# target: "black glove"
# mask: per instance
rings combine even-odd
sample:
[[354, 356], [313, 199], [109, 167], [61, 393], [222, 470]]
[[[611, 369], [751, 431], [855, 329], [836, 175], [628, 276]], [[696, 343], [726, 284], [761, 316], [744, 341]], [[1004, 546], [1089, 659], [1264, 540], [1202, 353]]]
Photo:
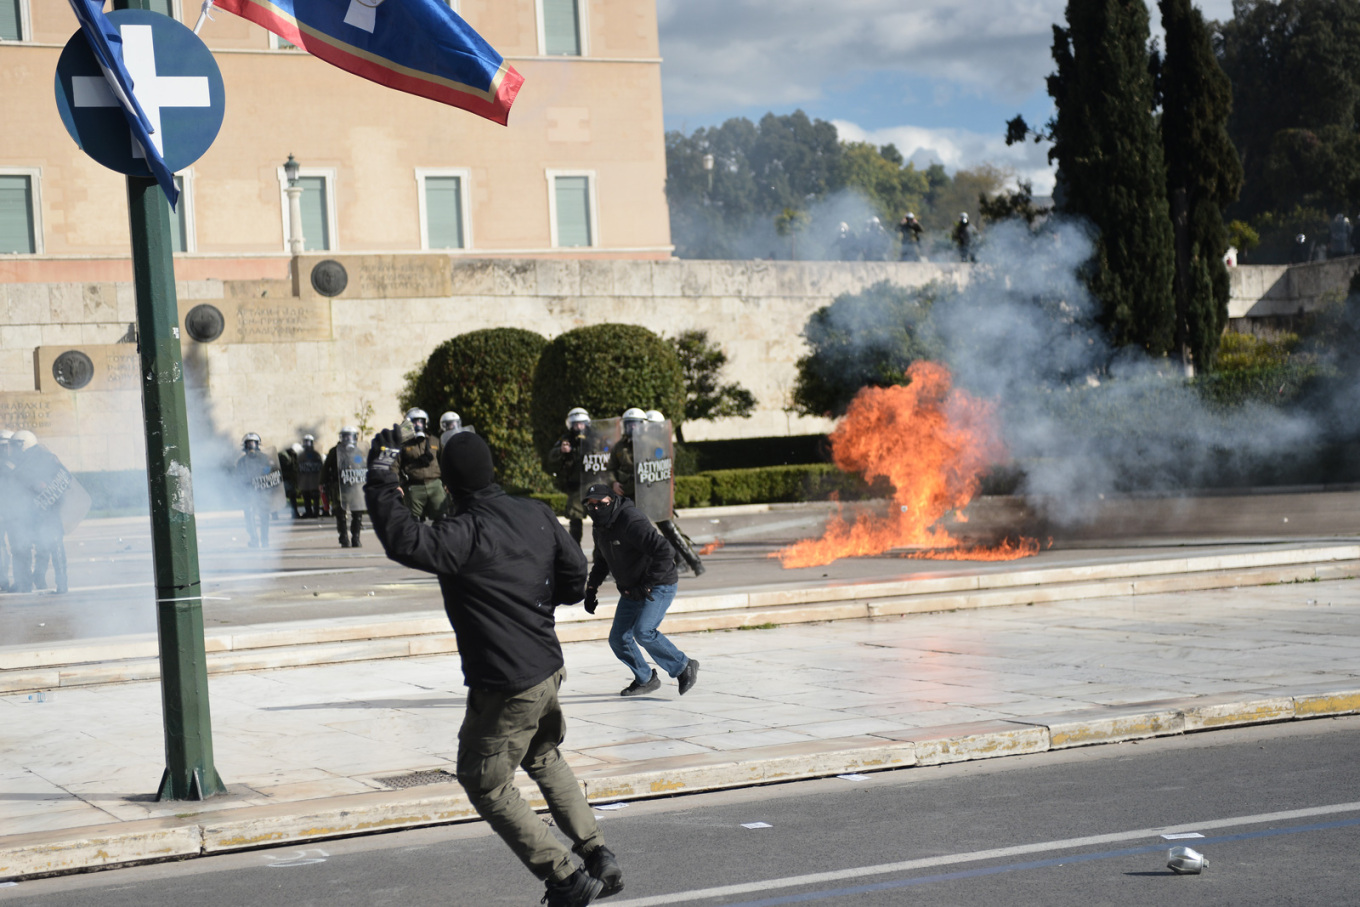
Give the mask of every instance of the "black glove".
[[647, 587], [643, 586], [625, 590], [623, 594], [629, 599], [640, 602], [652, 600], [652, 587]]
[[379, 476], [386, 477], [394, 474], [395, 465], [400, 453], [400, 429], [395, 425], [390, 429], [386, 429], [380, 432], [372, 441], [368, 457], [369, 480]]
[[586, 613], [594, 615], [599, 603], [597, 593], [597, 588], [587, 587], [584, 599], [584, 606]]

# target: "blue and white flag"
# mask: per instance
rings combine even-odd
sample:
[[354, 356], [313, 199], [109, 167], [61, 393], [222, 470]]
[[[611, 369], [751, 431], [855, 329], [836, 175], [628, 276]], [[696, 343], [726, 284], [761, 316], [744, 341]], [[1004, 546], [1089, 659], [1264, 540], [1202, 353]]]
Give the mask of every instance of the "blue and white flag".
[[173, 208], [177, 205], [179, 193], [172, 171], [166, 166], [161, 153], [151, 136], [155, 129], [136, 98], [136, 87], [123, 59], [123, 40], [120, 33], [103, 11], [104, 0], [68, 0], [96, 59], [101, 67], [113, 97], [117, 100], [134, 138], [140, 144], [148, 166]]

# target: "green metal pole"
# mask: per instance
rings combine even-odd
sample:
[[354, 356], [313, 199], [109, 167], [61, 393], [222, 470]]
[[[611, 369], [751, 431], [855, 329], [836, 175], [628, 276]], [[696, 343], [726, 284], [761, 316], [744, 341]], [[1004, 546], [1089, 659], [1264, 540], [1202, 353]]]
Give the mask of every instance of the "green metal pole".
[[[214, 765], [190, 451], [168, 202], [154, 179], [128, 176], [127, 185], [138, 332], [156, 594], [166, 766], [158, 790], [158, 800], [200, 800], [227, 791]], [[114, 9], [150, 9], [149, 0], [114, 0]]]
[[214, 766], [190, 452], [168, 204], [157, 182], [151, 178], [127, 177], [127, 185], [138, 330], [156, 590], [166, 765], [157, 796], [161, 800], [200, 800], [226, 790]]

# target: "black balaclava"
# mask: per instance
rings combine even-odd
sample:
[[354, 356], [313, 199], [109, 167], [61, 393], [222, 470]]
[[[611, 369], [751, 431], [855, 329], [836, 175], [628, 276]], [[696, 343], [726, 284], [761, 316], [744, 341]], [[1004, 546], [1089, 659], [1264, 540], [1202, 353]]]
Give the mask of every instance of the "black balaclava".
[[[603, 525], [609, 525], [621, 506], [622, 496], [618, 495], [608, 485], [600, 484], [591, 485], [583, 497], [583, 506], [593, 522]], [[603, 503], [600, 499], [606, 497], [612, 499], [607, 503]]]
[[494, 482], [494, 469], [491, 452], [485, 440], [470, 431], [452, 435], [440, 454], [441, 477], [450, 492], [456, 496], [465, 496], [485, 488]]

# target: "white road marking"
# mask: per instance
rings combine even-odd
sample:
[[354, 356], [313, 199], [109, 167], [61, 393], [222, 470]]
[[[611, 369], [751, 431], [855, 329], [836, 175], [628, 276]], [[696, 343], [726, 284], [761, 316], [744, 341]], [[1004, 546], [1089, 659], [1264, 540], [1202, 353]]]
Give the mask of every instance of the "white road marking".
[[1207, 821], [1188, 822], [1180, 825], [1128, 831], [955, 854], [869, 866], [709, 888], [643, 898], [610, 902], [611, 907], [657, 907], [661, 905], [687, 903], [707, 899], [765, 893], [780, 889], [828, 884], [872, 876], [1062, 850], [1067, 850], [1173, 834], [1189, 825], [1205, 831], [1245, 825], [1280, 822], [1350, 812], [1360, 812], [1360, 801], [1333, 805]]

